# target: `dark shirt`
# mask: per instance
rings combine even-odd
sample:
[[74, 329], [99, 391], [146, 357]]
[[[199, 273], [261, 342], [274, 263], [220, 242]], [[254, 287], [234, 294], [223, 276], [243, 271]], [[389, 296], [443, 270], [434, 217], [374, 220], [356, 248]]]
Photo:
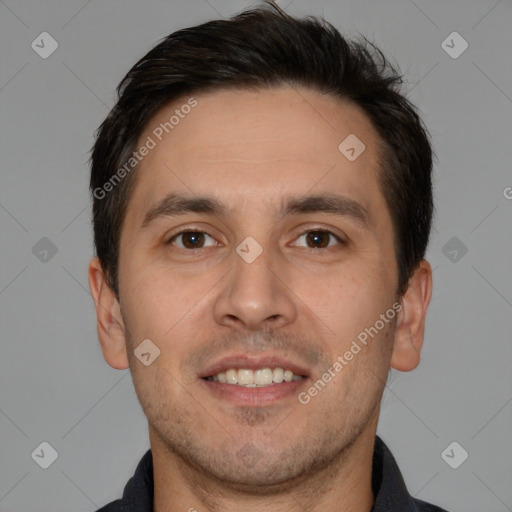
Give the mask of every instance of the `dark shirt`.
[[[390, 451], [381, 439], [377, 435], [373, 458], [372, 485], [375, 501], [370, 512], [446, 512], [445, 510], [433, 505], [411, 497], [407, 490], [402, 476], [394, 458]], [[122, 498], [114, 501], [100, 509], [96, 512], [153, 512], [153, 467], [151, 450], [148, 450], [139, 463], [133, 476], [126, 484]]]

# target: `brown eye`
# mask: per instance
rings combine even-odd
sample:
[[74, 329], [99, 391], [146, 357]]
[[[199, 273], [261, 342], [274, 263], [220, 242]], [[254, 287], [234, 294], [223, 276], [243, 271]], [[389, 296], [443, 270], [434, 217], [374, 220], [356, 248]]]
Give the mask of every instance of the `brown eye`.
[[298, 237], [298, 240], [302, 240], [304, 241], [296, 245], [316, 249], [321, 249], [329, 247], [335, 244], [340, 242], [340, 239], [335, 235], [329, 231], [323, 230], [312, 230], [304, 233]]
[[307, 234], [306, 239], [307, 242], [310, 247], [321, 248], [328, 247], [330, 239], [330, 234], [320, 231], [314, 231]]
[[[203, 232], [197, 231], [184, 231], [172, 237], [169, 243], [183, 249], [200, 249], [209, 246], [214, 245], [215, 243], [214, 239], [209, 235]], [[208, 239], [214, 242], [208, 244]]]

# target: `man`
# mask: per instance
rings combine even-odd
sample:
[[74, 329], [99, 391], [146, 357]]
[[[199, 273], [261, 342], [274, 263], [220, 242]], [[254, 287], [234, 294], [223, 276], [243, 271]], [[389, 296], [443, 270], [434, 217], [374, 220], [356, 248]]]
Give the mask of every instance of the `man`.
[[400, 78], [372, 45], [346, 41], [331, 25], [314, 19], [297, 20], [269, 4], [227, 20], [214, 21], [169, 35], [131, 69], [118, 88], [119, 100], [99, 130], [93, 150], [91, 184], [97, 257], [90, 262], [89, 281], [97, 312], [99, 338], [105, 359], [114, 369], [130, 368], [138, 397], [148, 421], [151, 450], [143, 458], [122, 497], [101, 511], [256, 510], [289, 511], [441, 511], [436, 507], [410, 497], [391, 453], [376, 435], [380, 402], [390, 367], [406, 372], [418, 366], [432, 284], [430, 265], [424, 259], [432, 218], [431, 149], [426, 131], [414, 109], [399, 93]]

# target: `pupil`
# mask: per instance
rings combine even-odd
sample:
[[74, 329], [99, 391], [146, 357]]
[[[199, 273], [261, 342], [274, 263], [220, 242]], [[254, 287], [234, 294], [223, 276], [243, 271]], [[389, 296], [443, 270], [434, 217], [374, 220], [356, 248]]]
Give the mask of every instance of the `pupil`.
[[201, 233], [190, 232], [185, 235], [184, 240], [184, 245], [187, 247], [191, 247], [196, 248], [202, 244], [204, 237], [205, 236]]
[[326, 247], [328, 244], [328, 239], [327, 235], [326, 237], [324, 232], [318, 231], [313, 231], [315, 232], [310, 232], [307, 237], [308, 244], [315, 245], [313, 246], [320, 247]]

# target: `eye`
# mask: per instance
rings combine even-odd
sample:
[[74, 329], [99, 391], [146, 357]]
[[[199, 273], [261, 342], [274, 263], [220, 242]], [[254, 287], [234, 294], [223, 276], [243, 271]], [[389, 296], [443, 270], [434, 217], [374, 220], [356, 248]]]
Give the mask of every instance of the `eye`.
[[340, 238], [329, 231], [325, 230], [312, 230], [304, 233], [297, 238], [297, 241], [303, 240], [304, 245], [296, 242], [295, 245], [316, 249], [320, 249], [327, 248], [342, 242]]
[[216, 240], [205, 232], [187, 230], [189, 231], [183, 231], [173, 236], [167, 243], [183, 249], [199, 249], [211, 246], [216, 245]]

